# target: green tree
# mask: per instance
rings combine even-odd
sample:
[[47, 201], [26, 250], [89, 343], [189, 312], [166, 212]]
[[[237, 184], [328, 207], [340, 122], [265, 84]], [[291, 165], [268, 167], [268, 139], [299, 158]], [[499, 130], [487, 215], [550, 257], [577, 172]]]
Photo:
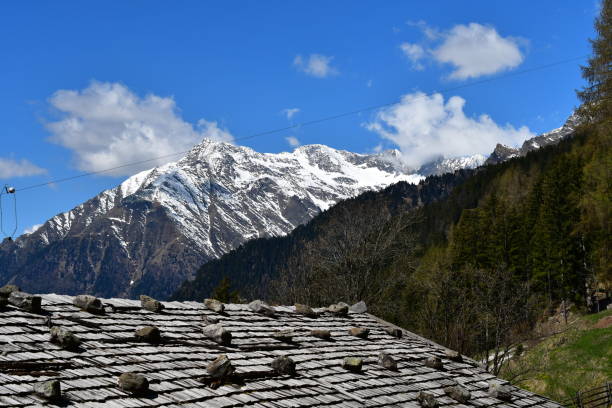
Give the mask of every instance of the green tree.
[[453, 266], [457, 268], [467, 265], [473, 265], [480, 268], [493, 268], [502, 264], [509, 265], [509, 269], [513, 272], [524, 270], [524, 255], [523, 222], [520, 211], [509, 205], [506, 199], [501, 198], [494, 192], [487, 197], [479, 208], [464, 210], [458, 223], [453, 230], [451, 244], [453, 260]]
[[583, 103], [579, 111], [584, 118], [593, 123], [598, 123], [605, 122], [609, 125], [612, 120], [612, 6], [612, 0], [603, 0], [601, 4], [601, 11], [600, 15], [595, 22], [595, 29], [597, 33], [597, 38], [591, 41], [593, 52], [593, 56], [589, 59], [588, 64], [582, 68], [582, 74], [588, 84], [581, 90], [576, 92]]
[[222, 279], [217, 287], [211, 292], [211, 297], [220, 301], [224, 303], [240, 303], [240, 297], [239, 292], [235, 290], [231, 291], [231, 284], [230, 280], [227, 276]]
[[612, 253], [612, 221], [612, 134], [599, 132], [599, 136], [592, 144], [592, 158], [585, 166], [583, 171], [584, 181], [583, 191], [579, 205], [582, 213], [579, 231], [584, 237], [585, 243], [590, 249], [587, 260], [589, 265], [592, 269], [590, 275], [599, 284], [608, 288], [612, 287], [612, 262], [610, 254]]
[[544, 289], [550, 301], [556, 301], [564, 299], [578, 300], [584, 297], [584, 247], [581, 242], [580, 236], [574, 233], [580, 218], [578, 203], [580, 192], [582, 167], [579, 160], [573, 159], [568, 155], [562, 155], [543, 176], [541, 187], [541, 195], [537, 221], [534, 226], [531, 242], [531, 257], [532, 279], [540, 289]]
[[612, 264], [610, 260], [612, 228], [610, 220], [612, 213], [612, 39], [612, 0], [603, 0], [601, 4], [601, 12], [595, 23], [596, 38], [591, 41], [593, 53], [586, 66], [582, 67], [582, 73], [587, 85], [577, 93], [583, 103], [578, 112], [594, 126], [595, 137], [592, 137], [588, 147], [589, 161], [584, 169], [584, 182], [585, 186], [580, 204], [582, 215], [580, 229], [587, 243], [592, 249], [588, 255], [588, 261], [593, 267], [591, 274], [599, 285], [610, 288], [612, 284]]

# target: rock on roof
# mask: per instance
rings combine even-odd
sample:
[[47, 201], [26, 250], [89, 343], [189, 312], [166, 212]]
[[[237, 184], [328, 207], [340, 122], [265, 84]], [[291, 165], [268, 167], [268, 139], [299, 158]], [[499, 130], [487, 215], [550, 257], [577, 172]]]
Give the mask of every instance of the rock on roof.
[[[254, 312], [246, 305], [226, 304], [223, 312], [217, 313], [196, 302], [163, 302], [163, 310], [155, 312], [143, 308], [138, 300], [102, 299], [105, 314], [85, 312], [73, 305], [74, 297], [57, 295], [42, 295], [42, 312], [35, 313], [10, 305], [0, 308], [0, 406], [39, 406], [43, 404], [89, 407], [255, 407], [407, 407], [438, 406], [561, 407], [555, 402], [516, 387], [498, 389], [503, 382], [482, 369], [473, 360], [453, 358], [444, 348], [405, 331], [400, 339], [390, 328], [398, 329], [369, 314], [351, 311], [345, 316], [317, 309], [319, 316], [311, 317], [296, 313], [294, 307], [274, 307], [272, 316]], [[63, 348], [56, 340], [50, 343], [50, 328], [59, 326], [73, 333], [81, 341], [77, 349]], [[49, 401], [33, 391], [34, 385], [59, 379], [62, 395], [61, 401]], [[222, 345], [204, 336], [203, 325], [215, 322], [231, 333], [231, 345]], [[135, 331], [148, 326], [158, 327], [161, 340], [149, 342], [135, 335]], [[329, 340], [311, 335], [311, 330], [328, 330], [332, 336]], [[348, 334], [355, 327], [369, 329], [367, 337]], [[382, 359], [389, 363], [388, 356], [395, 360], [396, 370], [385, 368]], [[295, 364], [295, 372], [274, 370], [289, 365], [291, 359]], [[206, 369], [213, 362], [223, 370], [212, 374]], [[138, 373], [145, 377], [122, 376], [120, 389], [118, 378], [125, 373]], [[139, 393], [133, 391], [148, 386], [148, 391]], [[494, 382], [495, 393], [488, 390]], [[279, 355], [290, 358], [275, 360]]]

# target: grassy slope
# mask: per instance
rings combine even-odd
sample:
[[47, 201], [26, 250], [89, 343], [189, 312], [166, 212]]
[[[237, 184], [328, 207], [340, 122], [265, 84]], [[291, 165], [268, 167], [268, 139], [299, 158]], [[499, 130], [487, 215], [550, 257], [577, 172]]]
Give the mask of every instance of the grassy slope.
[[608, 381], [612, 381], [612, 327], [604, 328], [594, 328], [595, 323], [605, 316], [612, 316], [612, 311], [605, 311], [597, 314], [582, 316], [572, 321], [564, 332], [549, 337], [525, 351], [521, 357], [512, 363], [512, 367], [504, 371], [501, 376], [509, 379], [512, 375], [511, 370], [526, 372], [517, 385], [556, 400], [563, 400], [574, 395], [580, 390], [586, 390], [604, 385]]

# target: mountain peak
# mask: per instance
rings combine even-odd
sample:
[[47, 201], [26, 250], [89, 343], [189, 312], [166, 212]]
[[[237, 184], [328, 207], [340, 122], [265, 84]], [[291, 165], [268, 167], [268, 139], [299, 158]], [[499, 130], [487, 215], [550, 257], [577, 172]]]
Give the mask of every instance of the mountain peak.
[[337, 202], [369, 190], [377, 190], [399, 181], [419, 182], [421, 176], [404, 172], [378, 155], [357, 154], [321, 145], [302, 146], [290, 153], [260, 153], [249, 148], [206, 138], [179, 160], [133, 175], [113, 189], [107, 190], [69, 211], [53, 217], [35, 232], [16, 238], [17, 247], [2, 244], [0, 248], [1, 281], [13, 280], [34, 292], [90, 293], [102, 296], [136, 296], [143, 293], [165, 298], [184, 280], [191, 277], [200, 265], [225, 253], [252, 238], [281, 236], [286, 234]]
[[239, 146], [229, 142], [216, 140], [208, 138], [205, 138], [198, 144], [191, 149], [181, 161], [190, 160], [201, 160], [205, 161], [212, 157], [218, 157], [229, 154], [235, 154], [247, 150], [245, 151], [255, 152], [247, 146]]

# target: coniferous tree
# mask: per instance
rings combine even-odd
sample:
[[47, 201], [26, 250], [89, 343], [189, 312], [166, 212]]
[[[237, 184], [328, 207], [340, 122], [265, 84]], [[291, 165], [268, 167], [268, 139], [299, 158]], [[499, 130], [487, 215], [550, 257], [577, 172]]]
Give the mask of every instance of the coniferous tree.
[[589, 150], [590, 160], [584, 168], [584, 189], [580, 204], [583, 214], [580, 227], [585, 243], [592, 248], [586, 259], [592, 265], [591, 276], [601, 285], [610, 288], [612, 284], [612, 263], [609, 256], [612, 251], [612, 224], [609, 220], [612, 216], [612, 128], [612, 0], [603, 0], [601, 4], [601, 12], [595, 23], [597, 38], [591, 41], [593, 53], [587, 66], [582, 67], [583, 75], [588, 84], [577, 94], [583, 103], [578, 112], [594, 126], [595, 137], [590, 142]]
[[584, 118], [594, 123], [606, 122], [609, 124], [612, 120], [612, 0], [603, 0], [601, 4], [601, 11], [600, 15], [595, 22], [595, 29], [597, 33], [597, 38], [591, 41], [593, 52], [593, 56], [589, 59], [588, 65], [582, 67], [583, 77], [587, 80], [587, 85], [577, 94], [583, 103], [579, 111]]
[[229, 278], [225, 276], [211, 294], [211, 297], [220, 301], [224, 303], [237, 303], [240, 301], [240, 297], [239, 292], [235, 290], [231, 290], [231, 282]]
[[580, 243], [580, 238], [575, 233], [575, 227], [579, 220], [578, 197], [580, 191], [581, 169], [580, 163], [565, 155], [558, 159], [543, 177], [541, 187], [541, 199], [539, 205], [538, 217], [533, 229], [531, 244], [531, 258], [532, 278], [538, 287], [544, 290], [551, 302], [569, 298], [576, 301], [583, 296], [584, 280], [583, 249]]

